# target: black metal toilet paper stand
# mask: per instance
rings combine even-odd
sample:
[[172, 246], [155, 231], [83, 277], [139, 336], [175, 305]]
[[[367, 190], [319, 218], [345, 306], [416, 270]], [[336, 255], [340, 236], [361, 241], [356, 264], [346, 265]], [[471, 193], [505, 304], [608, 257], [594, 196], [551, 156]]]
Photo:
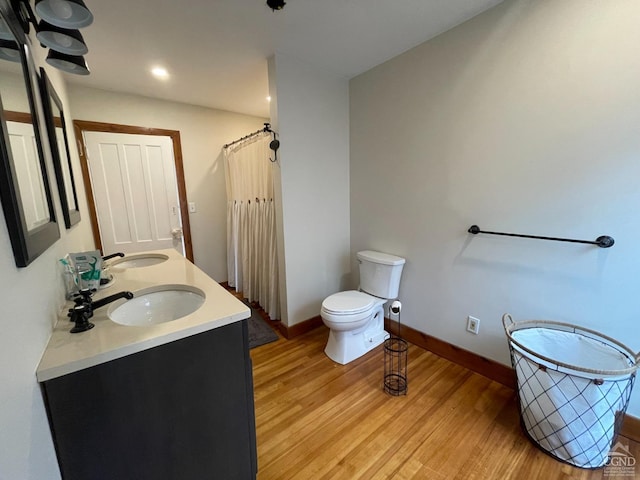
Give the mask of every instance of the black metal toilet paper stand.
[[[383, 388], [386, 393], [395, 396], [406, 395], [408, 387], [407, 374], [408, 350], [408, 344], [404, 339], [400, 338], [400, 312], [398, 308], [397, 314], [398, 318], [398, 336], [392, 335], [384, 341], [384, 384]], [[393, 313], [390, 308], [389, 317]]]
[[408, 343], [404, 340], [398, 337], [393, 336], [384, 341], [384, 360], [385, 364], [384, 375], [384, 391], [389, 394], [394, 396], [407, 395], [407, 370], [408, 348]]

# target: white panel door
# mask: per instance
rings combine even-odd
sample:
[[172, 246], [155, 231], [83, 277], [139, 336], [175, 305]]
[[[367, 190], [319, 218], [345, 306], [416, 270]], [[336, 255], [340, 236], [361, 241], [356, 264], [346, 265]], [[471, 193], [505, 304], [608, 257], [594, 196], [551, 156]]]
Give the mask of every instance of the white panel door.
[[174, 248], [184, 255], [184, 250], [172, 138], [161, 136], [97, 132], [83, 131], [89, 169], [104, 255], [117, 252], [132, 253], [156, 249]]
[[29, 123], [7, 121], [7, 127], [19, 189], [19, 197], [22, 201], [27, 229], [31, 230], [50, 221], [50, 216], [48, 208], [43, 178], [38, 156], [35, 136], [33, 126]]
[[70, 210], [75, 210], [77, 207], [76, 200], [74, 196], [74, 186], [72, 183], [72, 176], [69, 170], [68, 156], [64, 134], [64, 130], [60, 127], [56, 127], [56, 135], [57, 143], [60, 155], [60, 162], [63, 173], [62, 175], [64, 182], [67, 204]]

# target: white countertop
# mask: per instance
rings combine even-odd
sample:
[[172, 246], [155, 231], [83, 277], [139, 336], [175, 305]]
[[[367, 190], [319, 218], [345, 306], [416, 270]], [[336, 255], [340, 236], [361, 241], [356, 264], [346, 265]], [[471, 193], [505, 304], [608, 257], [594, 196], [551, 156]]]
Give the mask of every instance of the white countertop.
[[[251, 312], [249, 308], [203, 272], [173, 249], [144, 252], [169, 256], [165, 262], [150, 266], [124, 269], [118, 269], [116, 264], [110, 270], [115, 279], [112, 285], [97, 292], [94, 296], [94, 301], [127, 289], [135, 294], [137, 290], [165, 284], [183, 284], [193, 286], [205, 292], [205, 300], [202, 306], [192, 314], [169, 322], [148, 326], [122, 326], [107, 318], [108, 304], [96, 310], [90, 322], [96, 324], [93, 329], [81, 333], [71, 334], [70, 330], [74, 325], [64, 313], [55, 326], [36, 372], [37, 380], [41, 382], [74, 372], [190, 336], [230, 324], [250, 317]], [[74, 304], [69, 302], [68, 308]]]

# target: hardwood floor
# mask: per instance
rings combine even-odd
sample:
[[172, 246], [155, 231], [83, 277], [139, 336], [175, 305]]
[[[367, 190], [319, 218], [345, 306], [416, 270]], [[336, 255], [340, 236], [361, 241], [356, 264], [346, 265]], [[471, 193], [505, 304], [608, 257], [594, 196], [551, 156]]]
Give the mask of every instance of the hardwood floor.
[[[535, 447], [521, 432], [514, 391], [413, 345], [409, 349], [408, 396], [392, 397], [382, 392], [383, 352], [381, 347], [346, 366], [335, 364], [322, 353], [329, 333], [326, 328], [322, 327], [288, 341], [284, 339], [250, 350], [253, 362], [258, 453], [258, 480], [375, 479], [519, 479], [623, 479], [640, 478], [640, 466], [635, 466], [635, 476], [610, 476], [606, 469], [584, 470], [558, 462]], [[640, 444], [619, 436], [636, 459], [640, 459]]]

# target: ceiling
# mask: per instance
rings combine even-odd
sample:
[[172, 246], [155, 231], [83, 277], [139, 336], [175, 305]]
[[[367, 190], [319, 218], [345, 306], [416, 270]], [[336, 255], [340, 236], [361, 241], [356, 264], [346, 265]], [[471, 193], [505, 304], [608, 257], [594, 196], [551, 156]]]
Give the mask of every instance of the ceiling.
[[[136, 94], [264, 117], [269, 117], [267, 59], [277, 51], [347, 78], [351, 78], [439, 34], [497, 4], [503, 0], [289, 0], [283, 10], [273, 12], [263, 0], [84, 0], [95, 16], [94, 24], [81, 30], [90, 49], [87, 58], [92, 74], [87, 77], [67, 75], [69, 82], [109, 90]], [[149, 73], [155, 65], [163, 65], [171, 74], [167, 80], [158, 80]]]

